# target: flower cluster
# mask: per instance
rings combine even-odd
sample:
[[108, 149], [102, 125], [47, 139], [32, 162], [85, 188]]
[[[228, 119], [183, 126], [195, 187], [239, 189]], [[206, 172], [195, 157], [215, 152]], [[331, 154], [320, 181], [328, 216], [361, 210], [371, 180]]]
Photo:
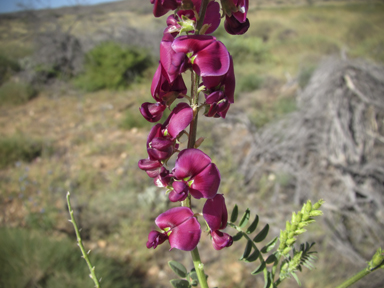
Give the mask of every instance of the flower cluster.
[[[188, 251], [194, 250], [200, 239], [202, 230], [197, 216], [202, 215], [212, 240], [213, 246], [217, 251], [232, 244], [232, 237], [221, 231], [226, 228], [228, 215], [223, 194], [218, 194], [221, 177], [218, 169], [209, 156], [200, 150], [196, 141], [196, 125], [198, 112], [203, 108], [205, 117], [225, 118], [230, 105], [234, 103], [235, 77], [232, 58], [224, 44], [211, 35], [220, 25], [221, 15], [225, 16], [224, 27], [228, 33], [237, 35], [245, 33], [250, 26], [247, 18], [248, 0], [221, 0], [221, 5], [215, 1], [199, 0], [152, 0], [154, 17], [161, 17], [170, 11], [175, 12], [167, 18], [160, 49], [160, 60], [151, 85], [151, 93], [155, 103], [146, 102], [141, 105], [140, 112], [147, 121], [155, 123], [161, 120], [166, 109], [170, 109], [171, 113], [165, 121], [154, 125], [147, 138], [147, 149], [148, 157], [139, 161], [138, 166], [154, 179], [154, 184], [159, 187], [165, 186], [170, 202], [182, 202], [181, 207], [172, 208], [158, 216], [155, 222], [161, 231], [152, 230], [148, 235], [147, 248], [155, 248], [167, 240], [172, 248]], [[202, 213], [194, 213], [190, 205], [192, 198], [206, 200]], [[190, 96], [183, 78], [183, 73], [188, 71], [192, 72]], [[188, 147], [181, 149], [182, 135], [188, 135]], [[168, 167], [170, 157], [175, 157], [174, 167]], [[199, 93], [204, 94], [204, 101], [199, 101]], [[176, 105], [172, 104], [178, 99], [182, 101]], [[189, 127], [189, 134], [184, 130]]]

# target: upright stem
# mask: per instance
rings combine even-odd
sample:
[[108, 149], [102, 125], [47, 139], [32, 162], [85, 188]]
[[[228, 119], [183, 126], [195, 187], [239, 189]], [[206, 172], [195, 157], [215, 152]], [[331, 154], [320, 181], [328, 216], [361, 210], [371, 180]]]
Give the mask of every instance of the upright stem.
[[95, 287], [100, 288], [100, 284], [99, 281], [96, 276], [95, 272], [95, 268], [91, 263], [88, 257], [88, 254], [90, 251], [87, 253], [82, 243], [82, 241], [78, 227], [74, 218], [74, 213], [71, 206], [70, 199], [70, 192], [68, 192], [67, 195], [67, 204], [71, 219], [70, 222], [73, 224], [75, 231], [77, 239], [78, 245], [82, 253], [82, 256], [86, 262], [88, 267], [91, 274], [89, 275], [92, 280], [94, 281]]
[[[191, 74], [191, 104], [193, 111], [194, 116], [192, 121], [190, 124], [190, 129], [188, 143], [188, 148], [194, 148], [196, 140], [197, 125], [198, 119], [198, 96], [199, 96], [197, 91], [199, 82], [199, 77], [196, 73], [192, 71]], [[209, 288], [206, 277], [204, 271], [204, 265], [201, 261], [199, 253], [197, 246], [191, 253], [193, 262], [201, 288]], [[186, 205], [191, 206], [191, 199], [189, 194], [187, 199], [183, 201], [182, 205], [184, 206]]]
[[[188, 148], [194, 148], [196, 140], [197, 127], [198, 117], [198, 100], [199, 96], [197, 91], [198, 89], [200, 78], [193, 70], [191, 73], [191, 104], [193, 111], [193, 119], [190, 125], [190, 129], [188, 143]], [[204, 269], [204, 265], [201, 261], [199, 253], [197, 246], [191, 253], [193, 262], [201, 288], [209, 288], [205, 274]], [[196, 34], [198, 34], [203, 25], [205, 15], [209, 0], [202, 0], [201, 7], [199, 13], [199, 18], [196, 25]], [[182, 203], [188, 204], [190, 208], [191, 203], [190, 194], [187, 199]]]

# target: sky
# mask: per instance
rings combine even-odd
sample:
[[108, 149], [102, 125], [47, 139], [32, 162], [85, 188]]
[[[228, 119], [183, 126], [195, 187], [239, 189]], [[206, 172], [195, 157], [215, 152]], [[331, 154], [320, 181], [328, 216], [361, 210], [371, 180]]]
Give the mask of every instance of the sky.
[[108, 2], [113, 2], [119, 0], [0, 0], [0, 13], [16, 12], [22, 10], [21, 6], [35, 9], [54, 8], [65, 6], [86, 5], [90, 5]]

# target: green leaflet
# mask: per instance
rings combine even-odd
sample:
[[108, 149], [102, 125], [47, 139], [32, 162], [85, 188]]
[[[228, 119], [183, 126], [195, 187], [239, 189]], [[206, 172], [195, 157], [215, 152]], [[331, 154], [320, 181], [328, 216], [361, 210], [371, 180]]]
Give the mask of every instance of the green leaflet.
[[257, 214], [254, 220], [251, 224], [246, 231], [247, 234], [250, 234], [254, 232], [257, 227], [259, 220], [259, 218]]
[[250, 212], [249, 208], [247, 208], [242, 217], [239, 223], [239, 227], [244, 228], [247, 224], [250, 218]]
[[180, 263], [172, 260], [168, 262], [168, 264], [173, 271], [179, 276], [183, 278], [186, 278], [188, 273], [186, 269], [183, 264]]
[[236, 203], [232, 211], [231, 215], [230, 220], [232, 223], [236, 222], [238, 215], [238, 207]]
[[269, 224], [266, 224], [262, 230], [257, 234], [253, 240], [253, 241], [257, 243], [263, 241], [266, 237], [269, 231]]
[[171, 283], [173, 287], [178, 288], [189, 288], [191, 287], [190, 283], [186, 280], [182, 279], [173, 279], [169, 281], [171, 282], [169, 283]]

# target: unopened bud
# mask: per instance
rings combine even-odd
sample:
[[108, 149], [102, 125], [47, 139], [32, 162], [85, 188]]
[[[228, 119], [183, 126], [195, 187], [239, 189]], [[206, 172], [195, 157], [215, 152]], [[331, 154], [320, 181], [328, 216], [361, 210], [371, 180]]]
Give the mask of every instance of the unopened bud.
[[316, 203], [313, 205], [312, 210], [318, 210], [324, 202], [324, 200], [320, 199], [322, 200], [320, 200]]
[[286, 243], [286, 244], [290, 246], [296, 242], [296, 238], [291, 238], [287, 240]]
[[372, 259], [368, 264], [368, 268], [371, 270], [379, 266], [383, 268], [384, 270], [384, 250], [383, 250], [380, 248], [378, 248], [378, 249], [374, 255], [373, 255]]
[[310, 212], [310, 216], [312, 217], [319, 216], [323, 215], [323, 212], [320, 210], [313, 210]]

